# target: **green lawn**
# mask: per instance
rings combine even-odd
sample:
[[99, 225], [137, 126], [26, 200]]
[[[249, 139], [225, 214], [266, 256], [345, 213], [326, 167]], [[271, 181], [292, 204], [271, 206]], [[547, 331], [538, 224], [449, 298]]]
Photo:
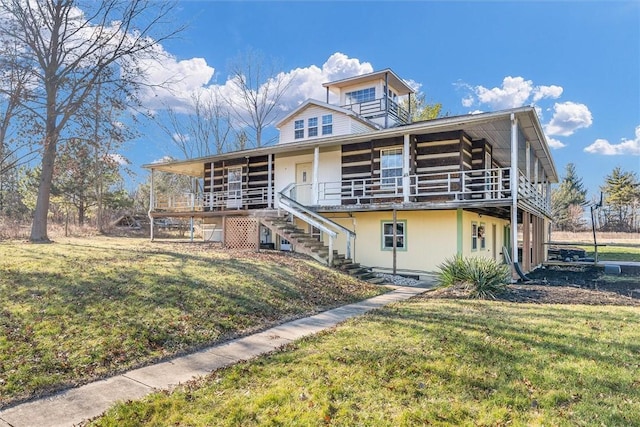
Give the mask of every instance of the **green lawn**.
[[140, 239], [95, 237], [82, 239], [65, 239], [53, 244], [36, 245], [18, 242], [0, 242], [0, 407], [8, 403], [83, 382], [263, 328], [288, 318], [300, 317], [328, 308], [364, 299], [385, 292], [383, 288], [368, 285], [310, 261], [296, 259], [288, 255], [249, 252], [229, 254], [201, 244], [153, 243]]
[[545, 425], [556, 426], [604, 425], [609, 426], [640, 426], [640, 308], [523, 304], [490, 301], [417, 299], [388, 307], [349, 321], [332, 331], [294, 343], [284, 351], [218, 371], [203, 379], [169, 393], [153, 394], [141, 401], [116, 406], [93, 425], [102, 426], [177, 425], [200, 426], [414, 426], [418, 425], [517, 426]]
[[[598, 261], [631, 261], [640, 262], [640, 242], [638, 246], [620, 246], [610, 245], [598, 247]], [[589, 246], [575, 245], [587, 251], [587, 257], [594, 257], [595, 254], [593, 245]]]

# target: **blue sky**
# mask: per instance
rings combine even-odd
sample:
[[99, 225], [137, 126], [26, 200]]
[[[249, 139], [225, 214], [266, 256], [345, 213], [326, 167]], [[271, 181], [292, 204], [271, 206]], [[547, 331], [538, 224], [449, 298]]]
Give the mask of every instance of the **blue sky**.
[[[149, 106], [162, 113], [160, 104], [181, 106], [192, 91], [226, 86], [228, 61], [249, 47], [279, 60], [285, 73], [295, 72], [296, 86], [282, 101], [286, 108], [293, 108], [309, 97], [324, 99], [322, 84], [332, 78], [391, 68], [402, 78], [416, 82], [429, 101], [442, 103], [444, 112], [455, 115], [530, 105], [537, 106], [559, 173], [563, 177], [566, 164], [573, 161], [591, 197], [597, 194], [605, 176], [617, 166], [640, 174], [640, 2], [592, 1], [487, 2], [377, 1], [361, 2], [343, 1], [234, 2], [183, 0], [178, 3], [176, 19], [190, 24], [179, 38], [164, 43], [165, 64], [156, 77], [184, 76], [172, 92], [156, 93], [148, 98]], [[168, 135], [148, 123], [143, 138], [127, 145], [122, 153], [132, 161], [134, 171], [141, 173], [139, 166], [176, 153], [171, 150]]]

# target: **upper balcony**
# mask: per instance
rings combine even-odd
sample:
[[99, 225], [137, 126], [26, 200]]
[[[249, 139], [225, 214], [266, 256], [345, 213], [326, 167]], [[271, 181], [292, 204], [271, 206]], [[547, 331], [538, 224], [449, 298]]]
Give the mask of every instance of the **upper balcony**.
[[364, 118], [377, 122], [377, 119], [387, 116], [389, 120], [387, 123], [380, 123], [381, 126], [388, 127], [394, 126], [402, 124], [406, 124], [410, 122], [410, 116], [408, 111], [396, 102], [390, 99], [385, 98], [381, 98], [370, 101], [343, 105], [342, 108], [349, 110]]

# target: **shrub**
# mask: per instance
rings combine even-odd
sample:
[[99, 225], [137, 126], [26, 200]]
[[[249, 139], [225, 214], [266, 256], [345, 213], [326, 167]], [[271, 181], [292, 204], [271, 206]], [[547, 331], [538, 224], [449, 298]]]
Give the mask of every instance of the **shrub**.
[[497, 263], [494, 259], [479, 257], [471, 257], [465, 258], [460, 255], [456, 256], [447, 260], [439, 266], [438, 279], [441, 287], [462, 286], [465, 290], [469, 291], [471, 297], [484, 299], [491, 298], [495, 298], [495, 295], [505, 290], [510, 280], [511, 276], [508, 266]]

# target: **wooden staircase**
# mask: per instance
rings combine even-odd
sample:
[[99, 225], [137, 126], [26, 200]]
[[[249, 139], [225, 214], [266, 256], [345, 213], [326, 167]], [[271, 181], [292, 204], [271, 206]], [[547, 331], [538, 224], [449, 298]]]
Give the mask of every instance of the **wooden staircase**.
[[[272, 231], [275, 235], [279, 235], [290, 242], [295, 252], [303, 253], [324, 264], [329, 266], [329, 247], [303, 230], [299, 228], [285, 217], [274, 216], [268, 217], [259, 217], [260, 223]], [[331, 266], [361, 280], [376, 284], [380, 284], [385, 283], [385, 279], [377, 277], [371, 270], [371, 268], [362, 266], [345, 257], [337, 251], [333, 250]]]

